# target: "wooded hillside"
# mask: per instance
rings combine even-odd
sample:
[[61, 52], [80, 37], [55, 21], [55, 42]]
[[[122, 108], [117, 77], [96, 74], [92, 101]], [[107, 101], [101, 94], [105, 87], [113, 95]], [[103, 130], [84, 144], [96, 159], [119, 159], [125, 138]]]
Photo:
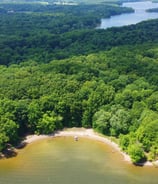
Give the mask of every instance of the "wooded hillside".
[[[103, 30], [90, 29], [96, 24], [96, 21], [83, 24], [83, 20], [88, 16], [87, 21], [94, 20], [91, 13], [86, 14], [87, 10], [83, 8], [84, 15], [79, 17], [76, 22], [67, 15], [64, 20], [65, 24], [60, 27], [60, 17], [64, 16], [56, 12], [55, 16], [46, 12], [42, 14], [38, 12], [29, 14], [25, 13], [19, 13], [11, 15], [7, 13], [2, 13], [0, 23], [1, 30], [0, 37], [0, 63], [0, 151], [4, 151], [8, 142], [14, 145], [25, 135], [29, 133], [48, 134], [58, 129], [65, 127], [92, 127], [103, 134], [119, 138], [122, 149], [130, 155], [134, 163], [147, 160], [156, 160], [158, 157], [158, 85], [158, 32], [158, 20], [147, 21], [136, 25], [114, 28]], [[77, 8], [73, 13], [81, 14]], [[94, 7], [94, 12], [102, 7]], [[107, 12], [112, 10], [108, 5]], [[67, 12], [69, 8], [64, 9]]]

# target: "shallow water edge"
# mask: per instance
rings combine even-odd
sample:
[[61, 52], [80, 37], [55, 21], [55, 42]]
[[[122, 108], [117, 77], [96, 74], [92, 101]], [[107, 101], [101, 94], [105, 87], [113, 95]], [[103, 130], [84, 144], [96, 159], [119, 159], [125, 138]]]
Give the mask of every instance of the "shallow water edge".
[[[94, 140], [99, 141], [111, 146], [114, 150], [119, 152], [124, 158], [124, 162], [125, 161], [131, 164], [132, 164], [132, 162], [128, 154], [127, 154], [121, 150], [118, 144], [112, 141], [110, 137], [107, 137], [103, 135], [96, 132], [95, 133], [93, 129], [78, 128], [74, 127], [75, 128], [66, 128], [60, 131], [56, 131], [54, 134], [48, 135], [30, 135], [26, 136], [25, 140], [22, 142], [26, 144], [26, 145], [34, 142], [40, 140], [45, 139], [51, 137], [51, 138], [56, 137], [70, 137], [68, 136], [74, 137], [74, 142], [77, 136], [77, 141], [81, 137], [89, 138]], [[152, 167], [150, 166], [157, 167], [158, 167], [158, 161], [152, 162], [148, 161], [142, 164], [138, 164], [137, 166], [145, 166]]]

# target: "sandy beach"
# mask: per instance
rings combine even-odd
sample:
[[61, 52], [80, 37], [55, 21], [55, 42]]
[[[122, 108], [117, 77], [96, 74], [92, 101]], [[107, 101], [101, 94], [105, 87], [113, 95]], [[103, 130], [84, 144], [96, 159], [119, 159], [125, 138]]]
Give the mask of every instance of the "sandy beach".
[[[132, 163], [130, 158], [129, 155], [121, 151], [120, 147], [116, 143], [105, 137], [93, 131], [93, 129], [77, 128], [68, 128], [70, 129], [65, 129], [61, 131], [58, 131], [53, 134], [49, 135], [30, 135], [25, 137], [27, 138], [23, 141], [26, 143], [31, 143], [35, 141], [50, 137], [54, 137], [69, 136], [73, 136], [73, 137], [77, 136], [78, 138], [81, 137], [85, 137], [99, 141], [100, 141], [111, 146], [113, 149], [119, 152], [123, 155], [124, 159], [124, 161], [126, 161], [130, 163]], [[145, 163], [144, 166], [153, 166], [153, 163], [148, 161], [148, 162]]]

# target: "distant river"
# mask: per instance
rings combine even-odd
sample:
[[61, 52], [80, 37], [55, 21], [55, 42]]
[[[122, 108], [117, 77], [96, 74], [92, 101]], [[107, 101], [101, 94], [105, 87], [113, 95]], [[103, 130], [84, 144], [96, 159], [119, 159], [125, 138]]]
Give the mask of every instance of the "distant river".
[[150, 1], [144, 1], [142, 2], [135, 2], [123, 3], [122, 7], [130, 7], [134, 9], [136, 11], [133, 13], [129, 13], [113, 16], [112, 16], [109, 18], [103, 19], [101, 20], [101, 24], [99, 28], [104, 29], [112, 27], [118, 27], [128, 25], [135, 24], [145, 20], [154, 19], [158, 18], [158, 13], [152, 13], [146, 12], [147, 9], [154, 8], [158, 8], [158, 3], [153, 3]]
[[74, 141], [73, 137], [60, 137], [56, 138], [50, 138], [43, 140], [38, 141], [30, 144], [25, 148], [21, 150], [17, 157], [10, 159], [0, 160], [0, 184], [158, 184], [158, 168], [150, 167], [137, 167], [124, 161], [122, 155], [116, 151], [111, 147], [101, 142], [92, 140], [87, 138], [79, 138], [79, 141]]

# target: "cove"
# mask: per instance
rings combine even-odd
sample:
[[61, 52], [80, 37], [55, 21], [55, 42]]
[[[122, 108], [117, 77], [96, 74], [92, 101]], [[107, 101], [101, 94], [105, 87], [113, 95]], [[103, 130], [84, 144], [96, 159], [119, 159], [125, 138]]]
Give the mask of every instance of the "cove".
[[129, 13], [113, 16], [109, 17], [111, 18], [101, 19], [101, 23], [99, 27], [97, 28], [104, 29], [112, 27], [117, 27], [134, 24], [139, 23], [139, 22], [151, 19], [155, 19], [158, 18], [158, 13], [152, 13], [146, 12], [147, 9], [156, 8], [158, 8], [158, 3], [153, 3], [150, 1], [145, 1], [141, 2], [135, 2], [123, 3], [122, 6], [125, 7], [130, 7], [134, 9], [136, 11], [133, 13]]
[[138, 167], [134, 166], [123, 160], [123, 156], [118, 152], [114, 151], [112, 147], [104, 143], [87, 138], [81, 137], [78, 141], [74, 141], [74, 138], [70, 136], [71, 137], [64, 137], [48, 138], [34, 142], [30, 144], [20, 151], [17, 157], [10, 159], [5, 159], [0, 161], [0, 184], [44, 184], [88, 184], [132, 184], [157, 184], [158, 178], [158, 169], [151, 167]]

